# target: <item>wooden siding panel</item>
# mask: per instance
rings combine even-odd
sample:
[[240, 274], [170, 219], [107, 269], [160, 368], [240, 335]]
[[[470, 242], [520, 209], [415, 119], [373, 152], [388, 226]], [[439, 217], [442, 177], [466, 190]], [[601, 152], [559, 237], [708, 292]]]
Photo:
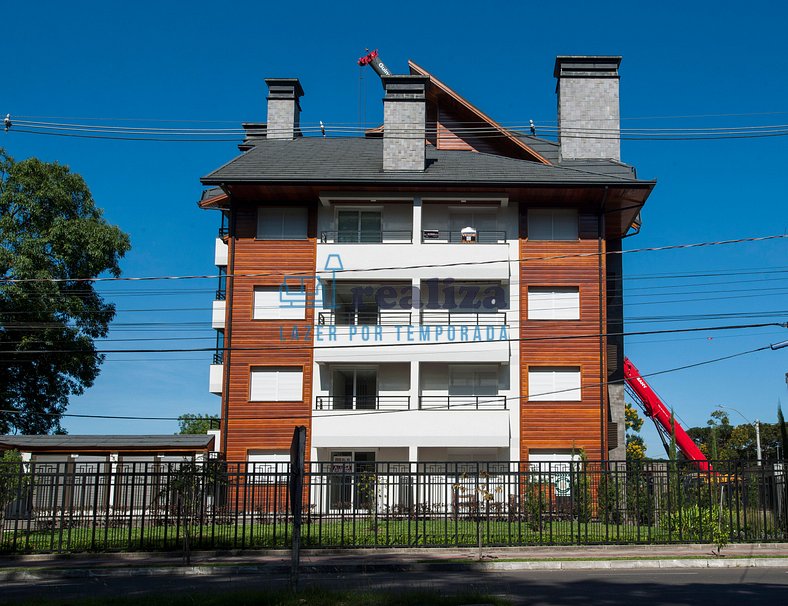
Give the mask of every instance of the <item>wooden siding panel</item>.
[[[288, 450], [295, 426], [307, 426], [307, 458], [311, 436], [311, 416], [313, 361], [311, 331], [315, 311], [307, 307], [304, 320], [253, 320], [253, 296], [255, 286], [279, 286], [286, 276], [299, 275], [312, 276], [316, 267], [315, 210], [311, 207], [308, 240], [266, 241], [256, 239], [257, 206], [235, 208], [235, 233], [230, 237], [233, 277], [228, 278], [227, 309], [227, 326], [232, 328], [226, 344], [230, 351], [225, 358], [228, 367], [226, 376], [228, 401], [223, 403], [223, 411], [228, 417], [225, 449], [227, 461], [245, 461], [249, 450]], [[251, 367], [277, 367], [299, 367], [303, 369], [303, 400], [298, 402], [250, 402], [250, 379]], [[291, 339], [294, 327], [298, 332], [298, 339]]]
[[[579, 215], [579, 241], [529, 241], [525, 232], [526, 208], [521, 211], [520, 281], [521, 321], [520, 325], [521, 403], [521, 460], [527, 460], [529, 449], [563, 450], [584, 449], [589, 459], [600, 459], [607, 454], [602, 448], [603, 441], [601, 420], [603, 391], [601, 383], [605, 382], [604, 361], [605, 352], [600, 358], [600, 332], [605, 332], [603, 313], [600, 331], [600, 285], [597, 218], [592, 215]], [[550, 401], [528, 402], [528, 369], [543, 366], [560, 366], [579, 367], [581, 374], [581, 401]], [[528, 320], [528, 286], [578, 286], [580, 295], [580, 320]], [[601, 284], [604, 290], [605, 281], [603, 261]], [[602, 308], [605, 293], [602, 289]]]

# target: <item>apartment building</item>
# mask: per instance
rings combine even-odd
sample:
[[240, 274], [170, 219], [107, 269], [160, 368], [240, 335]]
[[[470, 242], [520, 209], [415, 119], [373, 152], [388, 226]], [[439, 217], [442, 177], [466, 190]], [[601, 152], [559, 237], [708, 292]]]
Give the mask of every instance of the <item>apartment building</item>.
[[634, 168], [619, 160], [619, 57], [557, 57], [558, 142], [505, 128], [417, 64], [409, 62], [410, 74], [383, 77], [384, 124], [358, 137], [334, 137], [302, 132], [300, 121], [302, 87], [298, 79], [268, 79], [267, 122], [243, 124], [247, 134], [238, 157], [204, 177], [201, 208], [220, 212], [222, 225], [216, 243], [216, 263], [222, 273], [213, 313], [218, 349], [210, 373], [210, 391], [222, 397], [220, 447], [229, 461], [249, 461], [266, 467], [287, 461], [294, 426], [306, 425], [309, 461], [361, 467], [383, 461], [404, 466], [441, 462], [566, 461], [582, 449], [590, 460], [624, 459], [623, 337], [621, 241], [639, 230], [639, 214], [656, 182], [638, 179]]

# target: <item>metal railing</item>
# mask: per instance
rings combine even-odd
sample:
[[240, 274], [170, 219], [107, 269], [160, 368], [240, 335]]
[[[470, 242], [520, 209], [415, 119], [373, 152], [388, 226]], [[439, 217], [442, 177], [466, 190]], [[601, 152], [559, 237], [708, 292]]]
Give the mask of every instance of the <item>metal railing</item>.
[[390, 395], [369, 395], [365, 396], [316, 396], [315, 410], [406, 410], [410, 409], [410, 396]]
[[507, 316], [505, 311], [473, 312], [434, 310], [428, 310], [426, 309], [421, 311], [421, 325], [455, 325], [494, 326], [506, 325]]
[[507, 398], [503, 395], [464, 395], [460, 396], [454, 395], [423, 395], [419, 397], [419, 410], [506, 410], [507, 406]]
[[411, 325], [412, 312], [408, 311], [392, 310], [382, 310], [369, 312], [345, 311], [335, 311], [331, 310], [318, 312], [317, 317], [317, 323], [320, 325]]
[[[335, 456], [332, 461], [308, 463], [304, 474], [302, 546], [308, 548], [513, 546], [518, 545], [548, 545], [785, 542], [788, 504], [784, 463], [711, 462], [715, 471], [700, 471], [695, 464], [663, 461], [597, 462], [578, 460], [557, 463], [499, 462], [355, 462], [352, 456]], [[289, 548], [292, 524], [287, 463], [165, 462], [120, 462], [0, 463], [0, 484], [3, 488], [0, 527], [0, 550], [6, 553], [179, 550], [188, 529], [192, 549]]]
[[218, 237], [220, 238], [224, 238], [228, 236], [229, 234], [229, 227], [227, 226], [221, 226], [218, 230]]
[[371, 231], [367, 232], [363, 231], [352, 231], [330, 230], [321, 232], [320, 243], [349, 244], [372, 244], [395, 243], [399, 244], [412, 243], [412, 230], [391, 230]]
[[474, 241], [468, 242], [459, 230], [431, 229], [424, 229], [422, 232], [422, 243], [445, 243], [493, 244], [503, 243], [507, 243], [507, 232], [504, 230], [481, 230], [476, 232]]

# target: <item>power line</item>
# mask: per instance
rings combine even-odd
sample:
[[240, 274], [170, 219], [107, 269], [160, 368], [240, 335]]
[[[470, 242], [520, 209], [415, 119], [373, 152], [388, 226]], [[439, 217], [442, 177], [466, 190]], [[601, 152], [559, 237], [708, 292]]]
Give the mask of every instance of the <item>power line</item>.
[[[140, 349], [111, 349], [88, 351], [69, 349], [13, 350], [0, 350], [0, 354], [22, 355], [43, 354], [95, 355], [133, 353], [170, 353], [195, 352], [274, 351], [306, 349], [311, 350], [325, 350], [398, 347], [403, 348], [418, 346], [439, 345], [445, 346], [447, 342], [441, 341], [411, 341], [391, 343], [371, 343], [319, 346], [312, 345], [311, 332], [309, 341], [285, 341], [293, 345], [269, 345], [245, 347], [223, 347]], [[448, 342], [451, 344], [468, 343], [481, 345], [508, 342], [554, 341], [640, 335], [663, 334], [758, 328], [770, 326], [788, 327], [788, 322], [767, 322], [754, 324], [683, 328], [641, 331], [603, 333], [595, 333], [576, 335], [556, 335], [545, 337], [512, 337]], [[415, 337], [420, 334], [420, 328], [428, 328], [431, 335], [434, 328], [441, 328], [442, 332], [447, 327], [427, 325], [410, 327]], [[475, 327], [466, 326], [469, 332]], [[487, 325], [483, 325], [486, 337]], [[500, 329], [506, 326], [491, 326]], [[304, 329], [314, 327], [304, 325]], [[397, 334], [401, 334], [401, 329]]]
[[[760, 288], [747, 289], [747, 294], [730, 294], [743, 292], [739, 289], [689, 291], [684, 293], [668, 292], [628, 294], [627, 298], [649, 298], [681, 296], [696, 294], [705, 294], [710, 295], [729, 294], [732, 296], [721, 296], [632, 302], [616, 303], [607, 302], [606, 307], [612, 308], [623, 306], [630, 307], [646, 305], [667, 305], [675, 303], [729, 300], [747, 298], [758, 298], [785, 293], [788, 287], [778, 287], [776, 288]], [[141, 313], [203, 312], [212, 312], [212, 305], [203, 307], [174, 307], [154, 308], [114, 309], [113, 313], [118, 314]], [[33, 310], [0, 311], [0, 316], [25, 316], [59, 312], [58, 308], [42, 308]], [[81, 310], [78, 315], [101, 315], [109, 312], [98, 310]], [[254, 310], [271, 310], [282, 308], [275, 305], [255, 305]], [[410, 313], [413, 308], [401, 308], [397, 307], [389, 311], [400, 313]], [[523, 301], [522, 297], [515, 293], [507, 298], [508, 302]], [[476, 313], [472, 311], [466, 312], [460, 309], [453, 310], [437, 309], [433, 311], [444, 311], [460, 313]], [[572, 306], [550, 308], [557, 310], [575, 308]], [[499, 309], [503, 313], [511, 313], [512, 309]], [[772, 293], [766, 295], [752, 293]]]
[[[654, 372], [641, 374], [642, 378], [657, 376], [698, 367], [732, 359], [771, 349], [769, 345], [724, 356]], [[121, 420], [147, 420], [178, 421], [181, 417], [152, 417], [130, 416], [93, 415], [70, 413], [43, 413], [36, 413], [45, 416], [83, 418], [91, 418]], [[386, 410], [354, 411], [346, 413], [333, 413], [331, 417], [348, 416], [357, 416], [373, 414], [387, 414], [409, 412], [410, 408], [401, 410]], [[576, 387], [522, 396], [507, 396], [506, 401], [528, 401], [532, 397], [558, 394], [570, 391], [576, 391]], [[623, 380], [613, 380], [581, 385], [581, 388], [603, 387], [608, 385], [621, 384]], [[288, 415], [266, 416], [265, 420], [282, 419], [303, 419], [304, 414], [299, 415]], [[0, 410], [0, 414], [12, 414], [19, 415], [26, 414], [25, 412], [11, 409]], [[497, 399], [479, 403], [493, 403], [501, 400]]]
[[[634, 253], [689, 249], [716, 246], [768, 241], [788, 238], [788, 234], [776, 234], [767, 236], [739, 238], [732, 239], [681, 244], [613, 251], [574, 253], [536, 257], [522, 257], [518, 259], [471, 261], [464, 261], [445, 263], [347, 269], [333, 270], [337, 274], [365, 272], [457, 267], [499, 264], [523, 263], [564, 259], [596, 257], [608, 255], [622, 255]], [[204, 279], [235, 278], [247, 277], [314, 276], [314, 271], [284, 271], [276, 273], [258, 273], [156, 276], [128, 277], [101, 277], [81, 278], [77, 277], [59, 278], [14, 278], [3, 276], [0, 281], [12, 284], [22, 283], [115, 282], [133, 282], [171, 280]], [[323, 270], [319, 273], [328, 275], [332, 270]]]

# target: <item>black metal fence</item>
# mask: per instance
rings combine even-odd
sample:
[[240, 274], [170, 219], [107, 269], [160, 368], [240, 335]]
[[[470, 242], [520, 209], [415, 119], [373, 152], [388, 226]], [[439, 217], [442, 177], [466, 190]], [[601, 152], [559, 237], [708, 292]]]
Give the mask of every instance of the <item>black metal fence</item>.
[[[303, 548], [555, 545], [646, 543], [710, 543], [783, 541], [788, 539], [785, 467], [779, 463], [714, 462], [714, 471], [701, 471], [691, 463], [659, 462], [447, 463], [423, 463], [358, 461], [349, 456], [306, 466], [302, 544]], [[288, 548], [292, 524], [288, 463], [227, 463], [221, 462], [177, 463], [79, 462], [78, 458], [66, 463], [0, 463], [1, 522], [0, 549], [4, 552], [36, 552], [181, 549], [186, 532], [193, 549]]]

